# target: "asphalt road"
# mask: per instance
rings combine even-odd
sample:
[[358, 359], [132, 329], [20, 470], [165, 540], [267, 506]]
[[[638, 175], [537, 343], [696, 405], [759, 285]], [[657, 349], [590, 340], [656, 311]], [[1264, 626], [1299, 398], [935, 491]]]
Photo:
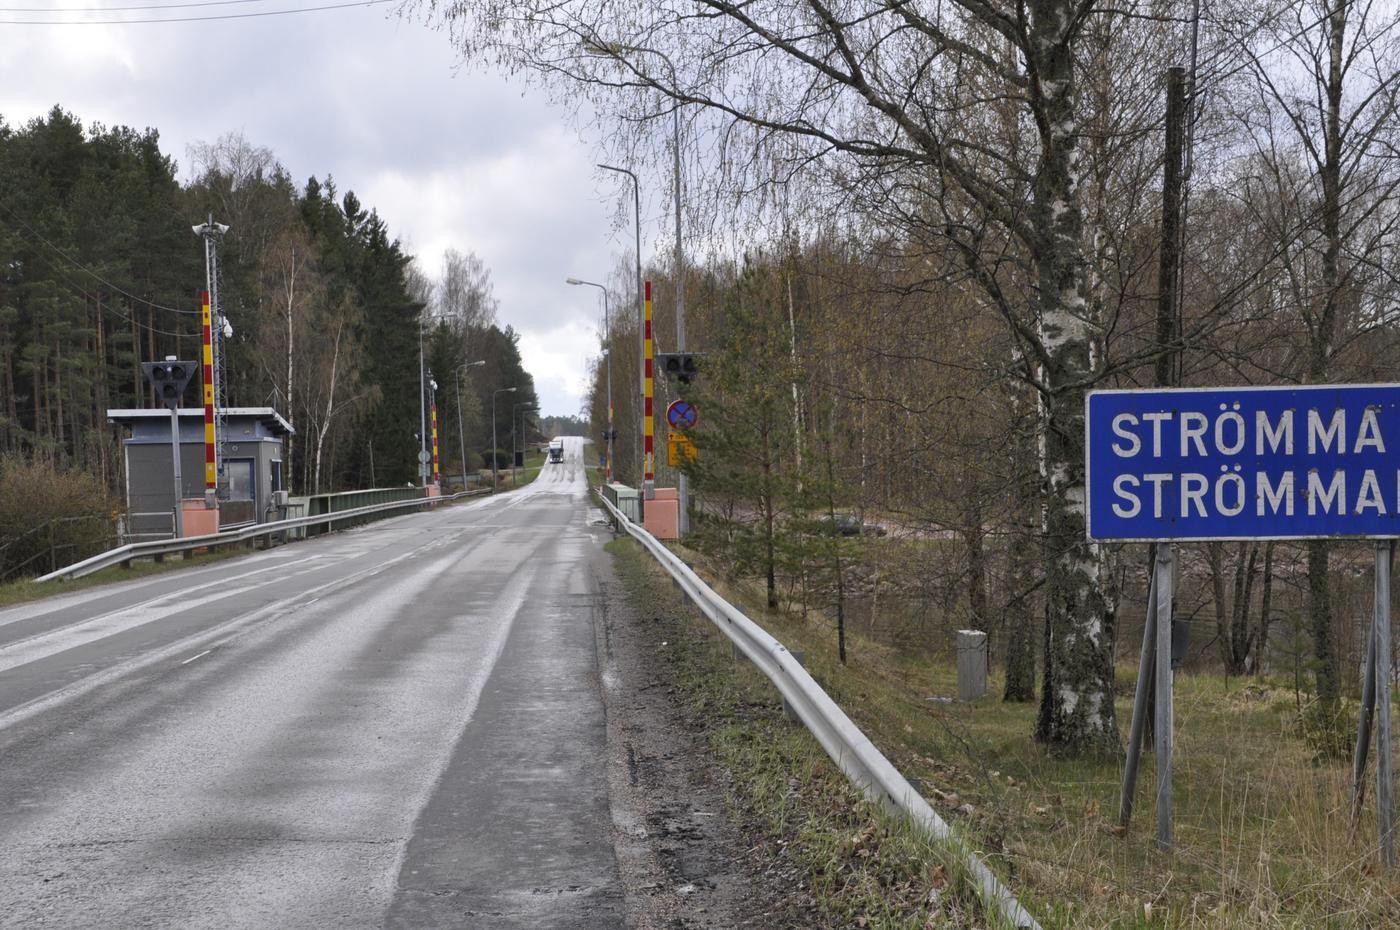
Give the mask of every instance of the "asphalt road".
[[623, 900], [613, 843], [593, 615], [598, 595], [593, 568], [608, 537], [586, 495], [580, 440], [569, 440], [567, 459], [518, 492], [376, 524], [208, 566], [95, 589], [0, 612], [0, 927], [241, 927], [621, 927]]

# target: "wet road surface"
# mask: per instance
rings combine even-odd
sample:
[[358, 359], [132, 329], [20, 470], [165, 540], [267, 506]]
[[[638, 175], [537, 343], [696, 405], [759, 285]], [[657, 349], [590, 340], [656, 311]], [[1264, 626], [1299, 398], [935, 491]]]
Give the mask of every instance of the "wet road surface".
[[608, 536], [586, 496], [580, 440], [569, 440], [568, 459], [519, 492], [391, 520], [205, 567], [94, 589], [0, 612], [0, 927], [610, 927], [624, 925], [608, 798], [605, 724], [594, 637], [595, 569]]

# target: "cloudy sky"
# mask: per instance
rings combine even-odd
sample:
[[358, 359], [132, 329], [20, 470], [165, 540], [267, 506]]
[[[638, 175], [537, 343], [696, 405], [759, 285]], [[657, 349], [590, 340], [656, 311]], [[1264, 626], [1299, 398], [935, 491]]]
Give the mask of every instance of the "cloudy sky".
[[[0, 0], [0, 115], [15, 126], [59, 104], [84, 121], [158, 128], [164, 147], [188, 178], [187, 145], [237, 130], [254, 144], [270, 148], [297, 181], [328, 175], [376, 208], [429, 272], [435, 272], [445, 247], [478, 253], [492, 271], [502, 322], [519, 330], [525, 364], [535, 377], [545, 414], [574, 414], [580, 410], [587, 362], [603, 322], [598, 291], [563, 284], [567, 276], [603, 281], [617, 260], [632, 257], [631, 227], [616, 228], [623, 190], [612, 176], [593, 168], [598, 154], [568, 114], [523, 85], [477, 69], [462, 69], [445, 33], [396, 19], [382, 6], [195, 22], [110, 25], [113, 20], [233, 15], [327, 4], [335, 0], [97, 0], [35, 0], [7, 4]], [[643, 205], [643, 252], [664, 244], [664, 201]], [[644, 188], [668, 180], [641, 172]], [[32, 25], [35, 20], [66, 21], [60, 25]]]

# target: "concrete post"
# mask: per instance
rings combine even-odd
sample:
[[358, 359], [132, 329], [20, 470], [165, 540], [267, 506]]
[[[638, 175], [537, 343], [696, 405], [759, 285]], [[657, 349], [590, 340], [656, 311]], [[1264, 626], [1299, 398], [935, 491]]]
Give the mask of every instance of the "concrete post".
[[959, 630], [957, 634], [957, 656], [958, 694], [959, 700], [970, 701], [981, 697], [986, 693], [987, 685], [988, 663], [987, 633], [976, 630]]

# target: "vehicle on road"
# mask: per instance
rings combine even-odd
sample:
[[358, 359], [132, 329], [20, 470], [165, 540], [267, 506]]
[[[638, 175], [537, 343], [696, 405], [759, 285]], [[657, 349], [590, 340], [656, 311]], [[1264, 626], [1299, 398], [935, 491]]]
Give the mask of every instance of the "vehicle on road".
[[563, 439], [556, 437], [549, 442], [548, 451], [548, 463], [562, 463], [564, 460], [564, 446]]

